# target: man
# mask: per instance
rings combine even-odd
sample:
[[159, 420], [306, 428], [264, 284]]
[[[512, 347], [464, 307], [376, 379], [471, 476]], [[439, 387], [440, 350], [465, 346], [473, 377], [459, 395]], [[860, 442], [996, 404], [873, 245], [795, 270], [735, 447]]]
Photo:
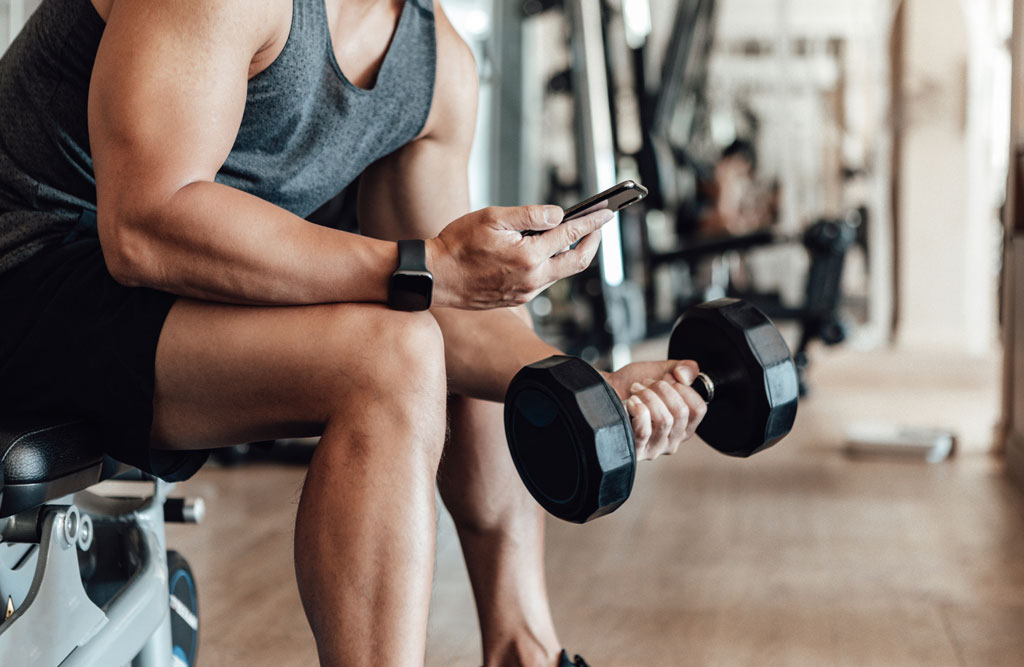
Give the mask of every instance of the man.
[[768, 189], [757, 187], [757, 156], [754, 144], [746, 139], [736, 139], [722, 150], [721, 154], [712, 167], [690, 159], [688, 163], [696, 178], [696, 193], [680, 207], [677, 228], [685, 237], [700, 236], [706, 237], [739, 236], [752, 233], [769, 226], [775, 217], [778, 192], [777, 187]]
[[[579, 271], [594, 258], [605, 213], [561, 224], [561, 209], [539, 206], [467, 212], [467, 164], [477, 100], [473, 59], [437, 5], [419, 0], [46, 0], [0, 63], [0, 321], [0, 383], [9, 409], [72, 412], [101, 424], [112, 455], [173, 480], [189, 476], [201, 465], [207, 448], [286, 436], [322, 435], [299, 504], [295, 536], [295, 574], [323, 665], [422, 665], [433, 559], [435, 478], [458, 529], [475, 592], [487, 665], [554, 665], [565, 659], [553, 627], [542, 574], [542, 514], [518, 481], [503, 442], [500, 401], [511, 377], [522, 366], [557, 352], [535, 336], [519, 306], [557, 279]], [[640, 459], [671, 452], [693, 433], [705, 407], [693, 390], [694, 363], [634, 364], [608, 376], [632, 415]], [[433, 277], [432, 310], [415, 312], [389, 278], [399, 265], [399, 239], [423, 253]], [[301, 220], [360, 173], [359, 220], [364, 237], [314, 225]]]

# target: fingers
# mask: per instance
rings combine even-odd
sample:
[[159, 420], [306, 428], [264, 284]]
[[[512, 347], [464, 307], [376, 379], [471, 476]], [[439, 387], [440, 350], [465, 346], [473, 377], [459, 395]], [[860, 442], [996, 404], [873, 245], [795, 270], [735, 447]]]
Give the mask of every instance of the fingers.
[[692, 437], [707, 413], [708, 405], [700, 395], [690, 385], [679, 385], [678, 393], [681, 398], [686, 404], [689, 418], [685, 429], [681, 437], [683, 441]]
[[527, 206], [504, 208], [493, 207], [492, 212], [498, 228], [503, 229], [521, 231], [533, 231], [538, 232], [552, 229], [562, 222], [565, 213], [560, 207], [552, 205], [533, 205]]
[[685, 380], [694, 370], [682, 365], [674, 367], [672, 374], [661, 380], [648, 380], [643, 383], [634, 383], [630, 388], [631, 395], [625, 403], [631, 418], [638, 460], [647, 460], [675, 453], [683, 441], [693, 436], [707, 409], [707, 405], [691, 387], [678, 381], [673, 377], [677, 371]]
[[692, 385], [700, 371], [696, 362], [688, 360], [683, 361], [668, 361], [669, 370], [665, 373], [676, 381], [687, 386]]
[[630, 387], [633, 395], [642, 401], [650, 413], [651, 427], [651, 434], [646, 446], [645, 457], [653, 459], [660, 455], [674, 453], [681, 441], [681, 437], [672, 438], [674, 426], [677, 430], [680, 423], [684, 430], [688, 417], [686, 404], [677, 396], [670, 396], [673, 392], [668, 382], [651, 380], [643, 384], [635, 383]]
[[549, 232], [533, 237], [533, 242], [538, 246], [538, 252], [542, 252], [547, 257], [552, 257], [575, 244], [599, 229], [614, 217], [614, 212], [604, 209], [572, 220], [563, 222]]
[[530, 289], [521, 302], [524, 303], [555, 281], [580, 272], [592, 263], [600, 244], [600, 235], [594, 233], [614, 215], [605, 209], [571, 221], [563, 221], [564, 212], [558, 206], [523, 206], [525, 207], [487, 209], [492, 228], [503, 230], [514, 230], [522, 233], [521, 244], [517, 251], [520, 255], [518, 263], [528, 274], [524, 283]]
[[630, 396], [625, 403], [626, 409], [631, 418], [631, 424], [633, 431], [635, 448], [638, 460], [648, 460], [652, 458], [649, 454], [648, 445], [652, 431], [651, 417], [650, 412], [641, 399], [636, 396]]
[[697, 428], [707, 413], [708, 405], [702, 396], [691, 386], [700, 372], [698, 365], [695, 361], [685, 360], [687, 361], [669, 362], [673, 365], [668, 377], [678, 383], [677, 391], [682, 400], [686, 403], [689, 413], [689, 421], [683, 436], [684, 441], [695, 434]]
[[588, 267], [593, 260], [600, 246], [601, 236], [599, 231], [595, 231], [584, 237], [576, 248], [561, 253], [551, 258], [547, 265], [548, 277], [553, 281], [579, 273]]

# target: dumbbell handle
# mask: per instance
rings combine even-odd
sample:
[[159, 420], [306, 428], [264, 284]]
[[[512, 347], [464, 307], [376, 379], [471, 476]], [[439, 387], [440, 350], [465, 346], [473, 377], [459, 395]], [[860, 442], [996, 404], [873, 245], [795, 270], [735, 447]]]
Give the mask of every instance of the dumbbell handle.
[[721, 395], [723, 391], [729, 392], [728, 388], [743, 382], [742, 378], [733, 373], [712, 367], [709, 372], [699, 371], [691, 386], [706, 403], [710, 405], [716, 397]]

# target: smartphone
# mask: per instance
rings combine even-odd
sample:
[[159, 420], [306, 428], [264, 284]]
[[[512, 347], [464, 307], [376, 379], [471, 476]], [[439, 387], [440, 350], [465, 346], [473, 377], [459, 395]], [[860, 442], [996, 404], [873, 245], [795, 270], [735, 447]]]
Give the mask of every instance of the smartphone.
[[604, 191], [566, 209], [563, 221], [568, 221], [599, 210], [608, 209], [616, 212], [644, 198], [648, 193], [647, 189], [631, 180], [626, 180]]
[[[609, 209], [616, 212], [642, 199], [648, 194], [648, 190], [643, 186], [631, 180], [626, 180], [602, 192], [572, 206], [564, 210], [564, 217], [562, 222], [568, 221], [602, 209]], [[530, 230], [522, 232], [524, 236], [537, 234], [542, 232]], [[575, 248], [579, 241], [570, 247]]]

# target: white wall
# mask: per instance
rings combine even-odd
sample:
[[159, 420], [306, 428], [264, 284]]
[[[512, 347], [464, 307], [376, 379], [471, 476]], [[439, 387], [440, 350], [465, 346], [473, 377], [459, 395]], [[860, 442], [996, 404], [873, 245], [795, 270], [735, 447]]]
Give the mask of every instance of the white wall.
[[[718, 0], [717, 44], [767, 43], [775, 55], [745, 59], [742, 50], [719, 48], [713, 57], [710, 87], [744, 94], [755, 103], [762, 120], [762, 164], [782, 178], [784, 228], [798, 228], [820, 213], [835, 214], [831, 186], [824, 176], [838, 136], [846, 163], [870, 171], [867, 191], [858, 192], [871, 206], [869, 328], [874, 333], [862, 342], [883, 342], [889, 339], [892, 285], [897, 283], [900, 295], [896, 341], [907, 346], [940, 346], [977, 354], [989, 353], [997, 343], [996, 294], [999, 243], [998, 206], [1003, 194], [1008, 120], [1009, 61], [1004, 45], [1008, 32], [1010, 0]], [[891, 21], [902, 1], [906, 12], [902, 108], [899, 210], [892, 212], [889, 205], [892, 131], [896, 120], [890, 98], [889, 45]], [[790, 56], [793, 41], [834, 39], [845, 41], [842, 136], [820, 102], [833, 87], [827, 54]], [[670, 25], [676, 0], [652, 0], [655, 50], [663, 49], [668, 36], [657, 27]], [[891, 213], [896, 213], [900, 244], [893, 274]], [[748, 72], [754, 64], [765, 72]]]
[[967, 37], [958, 0], [905, 0], [904, 86], [903, 91], [902, 158], [900, 162], [898, 279], [900, 284], [899, 342], [907, 345], [956, 346], [964, 341], [963, 293], [966, 268], [961, 254], [966, 242], [966, 133], [966, 83]]
[[20, 30], [26, 19], [40, 4], [41, 0], [0, 0], [0, 53], [2, 53]]
[[1005, 176], [993, 159], [992, 143], [1005, 135], [1008, 117], [1007, 79], [994, 80], [994, 74], [1006, 70], [996, 66], [1001, 52], [991, 10], [995, 3], [975, 0], [905, 0], [905, 23], [902, 146], [899, 218], [899, 268], [900, 301], [898, 342], [909, 347], [940, 346], [983, 355], [997, 344], [996, 302], [999, 229], [997, 206]]

